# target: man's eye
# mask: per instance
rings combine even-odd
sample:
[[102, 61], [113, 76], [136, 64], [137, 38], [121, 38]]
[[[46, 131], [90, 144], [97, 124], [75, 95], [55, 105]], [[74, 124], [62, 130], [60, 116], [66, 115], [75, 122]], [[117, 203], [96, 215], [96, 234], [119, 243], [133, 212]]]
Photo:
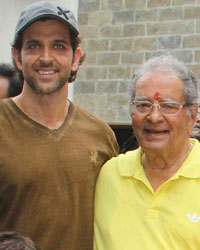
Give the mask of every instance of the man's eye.
[[141, 108], [146, 108], [151, 106], [151, 104], [147, 103], [138, 103], [137, 102], [136, 107]]
[[178, 105], [174, 103], [162, 103], [161, 106], [162, 108], [170, 110], [171, 109], [177, 109], [178, 107], [177, 108]]
[[60, 44], [57, 44], [53, 46], [55, 47], [53, 48], [58, 49], [64, 49], [64, 46]]
[[28, 47], [30, 49], [35, 49], [39, 48], [39, 45], [37, 44], [29, 44]]

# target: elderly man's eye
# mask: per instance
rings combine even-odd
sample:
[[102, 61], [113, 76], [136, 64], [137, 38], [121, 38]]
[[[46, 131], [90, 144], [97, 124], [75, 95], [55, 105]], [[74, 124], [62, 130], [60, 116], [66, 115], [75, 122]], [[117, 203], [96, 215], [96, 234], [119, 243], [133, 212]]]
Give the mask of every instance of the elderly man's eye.
[[149, 103], [143, 102], [145, 103], [142, 102], [140, 103], [136, 103], [136, 105], [135, 103], [136, 107], [141, 108], [151, 107], [151, 103]]
[[173, 109], [178, 109], [179, 107], [179, 105], [175, 103], [164, 103], [160, 104], [163, 109], [170, 109], [168, 110]]

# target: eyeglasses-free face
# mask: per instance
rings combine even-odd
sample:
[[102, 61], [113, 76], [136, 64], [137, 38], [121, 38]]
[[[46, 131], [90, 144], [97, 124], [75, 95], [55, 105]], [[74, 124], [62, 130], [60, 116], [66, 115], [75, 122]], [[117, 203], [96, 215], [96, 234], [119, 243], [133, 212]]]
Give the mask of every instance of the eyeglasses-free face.
[[157, 107], [162, 115], [173, 116], [173, 115], [177, 115], [181, 109], [187, 106], [187, 104], [181, 104], [177, 102], [166, 102], [154, 103], [147, 101], [133, 101], [130, 106], [130, 112], [132, 116], [133, 112], [135, 114], [147, 115], [152, 112], [153, 107]]

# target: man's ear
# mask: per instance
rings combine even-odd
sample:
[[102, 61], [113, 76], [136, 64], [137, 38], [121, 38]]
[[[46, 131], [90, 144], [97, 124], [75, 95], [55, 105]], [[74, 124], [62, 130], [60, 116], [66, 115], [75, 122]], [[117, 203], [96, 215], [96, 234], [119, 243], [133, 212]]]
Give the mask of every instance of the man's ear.
[[189, 125], [189, 132], [190, 134], [195, 124], [197, 117], [198, 109], [198, 105], [197, 104], [193, 104], [191, 108], [190, 114]]
[[76, 71], [77, 70], [79, 66], [79, 62], [82, 54], [81, 48], [79, 47], [77, 48], [76, 48], [75, 52], [74, 50], [73, 60], [71, 68], [72, 71]]
[[12, 49], [12, 56], [14, 61], [16, 65], [19, 70], [22, 70], [21, 59], [20, 60], [21, 56], [20, 58], [20, 53], [17, 49], [13, 48]]

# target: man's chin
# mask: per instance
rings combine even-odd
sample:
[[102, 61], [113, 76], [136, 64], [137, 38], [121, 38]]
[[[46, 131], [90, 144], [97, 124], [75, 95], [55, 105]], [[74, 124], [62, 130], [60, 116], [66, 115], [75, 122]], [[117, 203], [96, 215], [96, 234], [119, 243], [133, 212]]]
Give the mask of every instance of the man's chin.
[[31, 85], [29, 83], [29, 87], [37, 94], [46, 95], [50, 95], [59, 91], [65, 84], [59, 84], [55, 85], [55, 84], [52, 86], [48, 86], [51, 84], [41, 84], [41, 86], [39, 85], [35, 85], [37, 84]]
[[164, 143], [162, 140], [162, 142], [158, 141], [156, 142], [142, 143], [141, 146], [144, 150], [151, 151], [162, 151], [166, 149], [169, 144], [168, 143]]

